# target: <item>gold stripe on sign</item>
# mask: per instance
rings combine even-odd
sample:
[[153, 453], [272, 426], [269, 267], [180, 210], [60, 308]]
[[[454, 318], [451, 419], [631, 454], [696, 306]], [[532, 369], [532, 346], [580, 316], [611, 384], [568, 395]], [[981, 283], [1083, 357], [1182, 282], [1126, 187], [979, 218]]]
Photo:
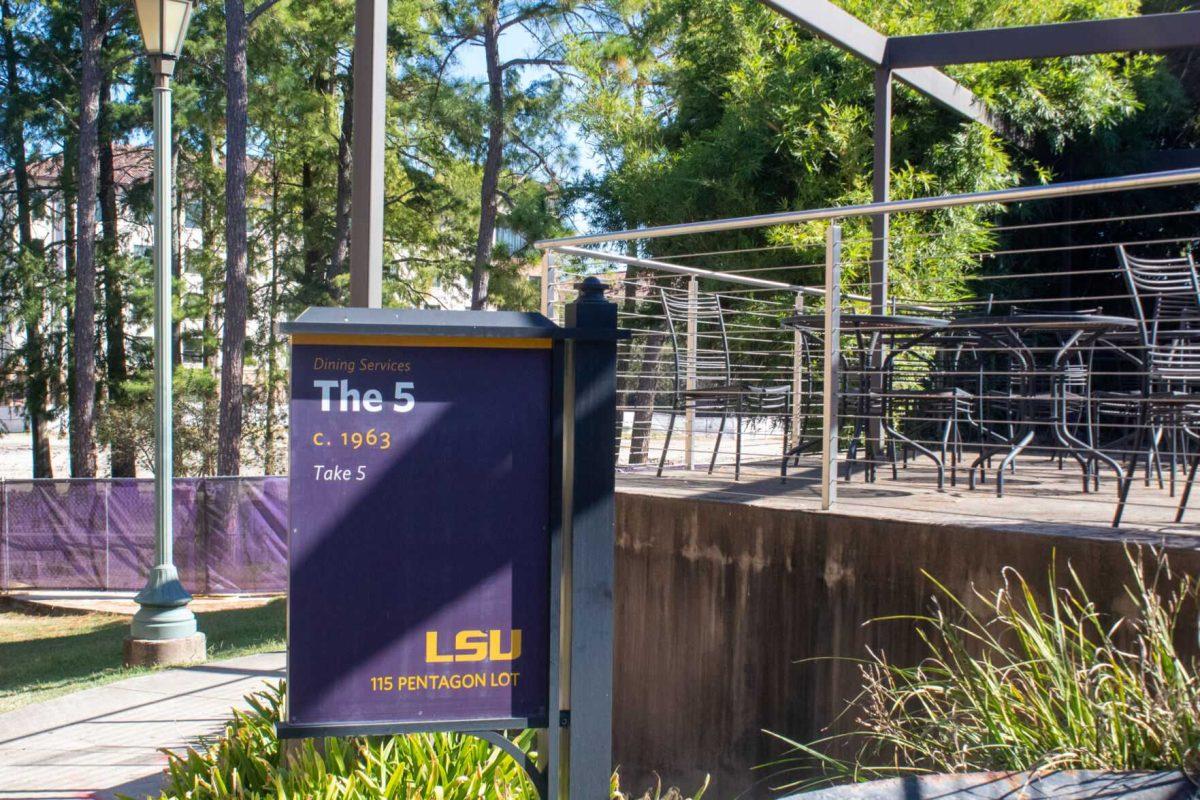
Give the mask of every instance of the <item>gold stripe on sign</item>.
[[553, 341], [547, 338], [496, 338], [461, 336], [425, 336], [346, 334], [327, 334], [297, 333], [292, 335], [292, 342], [296, 345], [346, 345], [400, 347], [453, 348], [512, 349], [550, 349]]

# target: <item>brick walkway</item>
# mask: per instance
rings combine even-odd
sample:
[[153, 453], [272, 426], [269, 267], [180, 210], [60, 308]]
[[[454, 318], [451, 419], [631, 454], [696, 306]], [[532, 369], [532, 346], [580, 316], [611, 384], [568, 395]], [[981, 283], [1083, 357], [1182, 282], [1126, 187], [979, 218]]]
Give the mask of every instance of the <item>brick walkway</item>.
[[210, 663], [196, 667], [161, 671], [86, 690], [0, 714], [0, 798], [36, 800], [55, 798], [113, 798], [117, 792], [139, 798], [158, 791], [165, 758], [157, 748], [182, 749], [202, 736], [218, 733], [234, 705], [241, 705], [242, 698], [268, 681], [283, 678], [284, 653], [269, 653]]

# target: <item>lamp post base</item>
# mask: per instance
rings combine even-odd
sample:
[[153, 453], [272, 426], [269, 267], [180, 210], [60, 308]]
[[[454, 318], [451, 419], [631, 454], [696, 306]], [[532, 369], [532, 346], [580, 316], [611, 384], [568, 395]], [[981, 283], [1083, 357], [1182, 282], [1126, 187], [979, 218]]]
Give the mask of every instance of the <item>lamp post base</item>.
[[170, 564], [159, 564], [152, 568], [145, 586], [134, 598], [140, 607], [132, 619], [130, 640], [167, 641], [189, 638], [197, 633], [196, 619], [188, 604], [192, 598], [179, 581], [176, 568]]
[[126, 667], [178, 666], [201, 663], [206, 660], [206, 638], [204, 633], [194, 633], [188, 636], [170, 639], [141, 639], [129, 637], [124, 640], [124, 663]]

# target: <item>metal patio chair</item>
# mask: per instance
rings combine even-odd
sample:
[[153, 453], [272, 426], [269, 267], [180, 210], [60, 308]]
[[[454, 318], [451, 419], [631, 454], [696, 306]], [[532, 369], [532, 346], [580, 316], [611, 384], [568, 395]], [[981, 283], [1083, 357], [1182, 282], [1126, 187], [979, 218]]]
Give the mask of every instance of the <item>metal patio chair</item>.
[[[1151, 384], [1153, 370], [1144, 367], [1148, 348], [1166, 346], [1177, 337], [1200, 329], [1200, 280], [1192, 253], [1168, 258], [1147, 258], [1133, 255], [1125, 245], [1118, 245], [1118, 257], [1139, 326], [1137, 348], [1142, 353], [1131, 353], [1133, 360], [1144, 365], [1141, 370], [1142, 384], [1139, 390], [1129, 393], [1129, 403], [1141, 404], [1140, 397], [1162, 391], [1162, 387]], [[1188, 439], [1180, 427], [1165, 428], [1153, 418], [1149, 422], [1153, 429], [1146, 446], [1146, 484], [1149, 485], [1151, 470], [1156, 472], [1160, 489], [1163, 485], [1162, 466], [1164, 446], [1169, 456], [1169, 468], [1172, 496], [1175, 488], [1176, 461], [1181, 450], [1187, 446]], [[1123, 410], [1115, 404], [1118, 399], [1110, 394], [1105, 403], [1110, 415], [1136, 419], [1140, 416], [1136, 408], [1127, 407]]]
[[976, 377], [965, 368], [974, 356], [973, 349], [976, 341], [973, 337], [943, 333], [931, 338], [926, 349], [909, 351], [903, 368], [893, 362], [885, 371], [881, 415], [893, 480], [898, 478], [898, 459], [907, 469], [909, 452], [915, 451], [928, 457], [935, 465], [939, 490], [943, 488], [945, 472], [950, 471], [950, 486], [957, 486], [957, 467], [963, 456], [962, 427], [979, 427], [972, 414], [973, 404], [978, 392]]
[[[735, 480], [740, 479], [743, 417], [749, 387], [746, 383], [733, 381], [728, 339], [720, 297], [715, 294], [700, 294], [695, 300], [695, 307], [686, 292], [660, 287], [660, 295], [671, 340], [674, 366], [671, 411], [666, 435], [656, 474], [662, 476], [677, 416], [686, 412], [689, 405], [698, 413], [720, 413], [720, 423], [708, 470], [709, 475], [714, 471], [728, 416], [732, 413], [735, 418]], [[695, 319], [697, 351], [693, 356], [695, 372], [695, 388], [687, 388], [689, 363], [680, 354], [686, 351], [679, 340], [686, 342], [689, 313]]]
[[[1200, 331], [1178, 331], [1174, 339], [1162, 344], [1153, 344], [1146, 348], [1144, 360], [1146, 377], [1144, 393], [1140, 399], [1137, 423], [1113, 522], [1114, 527], [1120, 525], [1138, 461], [1144, 457], [1148, 464], [1153, 455], [1146, 447], [1146, 438], [1159, 438], [1164, 429], [1179, 433], [1186, 440], [1200, 441], [1200, 434], [1195, 426], [1200, 417]], [[1186, 507], [1200, 458], [1200, 451], [1194, 451], [1191, 457], [1191, 467], [1176, 517], [1180, 521]]]
[[[798, 458], [803, 446], [802, 442], [791, 443], [793, 429], [792, 416], [793, 390], [791, 385], [782, 384], [770, 386], [749, 385], [746, 400], [746, 407], [749, 414], [758, 417], [782, 417], [782, 449], [780, 467], [780, 480], [786, 479], [789, 459]], [[801, 426], [806, 418], [802, 411]], [[798, 433], [802, 436], [803, 428]]]
[[1140, 324], [1142, 343], [1148, 346], [1171, 339], [1177, 331], [1200, 329], [1200, 284], [1195, 263], [1190, 253], [1184, 256], [1162, 259], [1152, 259], [1134, 256], [1121, 244], [1117, 249], [1122, 271], [1133, 302], [1134, 313]]

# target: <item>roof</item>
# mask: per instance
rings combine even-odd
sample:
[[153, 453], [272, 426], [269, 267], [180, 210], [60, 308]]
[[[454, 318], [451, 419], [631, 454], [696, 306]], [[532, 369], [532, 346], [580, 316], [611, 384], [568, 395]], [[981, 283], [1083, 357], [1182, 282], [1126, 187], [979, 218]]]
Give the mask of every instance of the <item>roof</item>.
[[464, 311], [369, 308], [318, 307], [305, 310], [294, 320], [280, 324], [280, 330], [288, 334], [305, 333], [467, 337], [490, 338], [558, 338], [561, 328], [540, 313], [511, 311]]
[[[116, 186], [127, 187], [152, 180], [153, 172], [153, 152], [151, 148], [122, 145], [115, 145], [113, 163]], [[56, 184], [59, 180], [62, 170], [63, 155], [61, 153], [29, 163], [28, 170], [31, 181], [36, 185]], [[4, 172], [4, 179], [11, 177], [11, 171]]]
[[[114, 144], [114, 174], [116, 186], [127, 189], [141, 183], [149, 183], [153, 178], [153, 149], [148, 147]], [[33, 186], [57, 186], [62, 172], [63, 154], [59, 153], [30, 162], [27, 169]], [[247, 169], [251, 174], [261, 165], [269, 165], [269, 158], [250, 156], [247, 160]], [[0, 175], [0, 181], [8, 181], [12, 179], [12, 170], [5, 170]], [[220, 166], [224, 167], [224, 157], [220, 161]]]

